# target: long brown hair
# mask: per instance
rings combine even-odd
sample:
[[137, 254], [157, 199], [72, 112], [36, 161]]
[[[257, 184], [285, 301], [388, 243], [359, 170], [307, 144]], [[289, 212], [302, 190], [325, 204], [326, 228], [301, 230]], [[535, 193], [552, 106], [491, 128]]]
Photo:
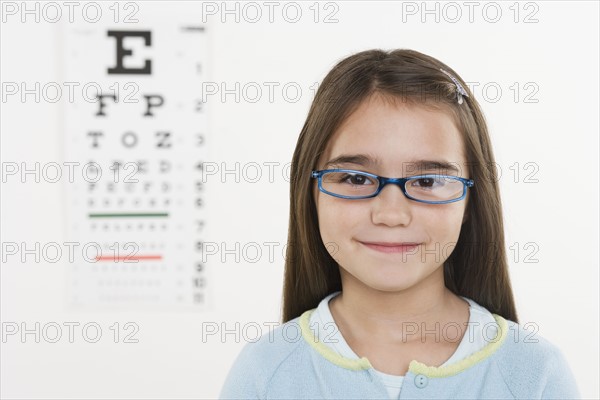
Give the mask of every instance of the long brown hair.
[[[316, 94], [301, 132], [292, 159], [290, 182], [290, 214], [285, 266], [282, 319], [286, 322], [317, 306], [326, 295], [342, 289], [339, 268], [321, 240], [313, 191], [314, 180], [310, 177], [334, 132], [362, 101], [376, 93], [394, 99], [432, 107], [442, 107], [452, 114], [463, 137], [470, 177], [476, 184], [470, 189], [465, 221], [455, 248], [443, 265], [445, 286], [454, 293], [472, 299], [490, 311], [512, 321], [518, 322], [507, 264], [501, 203], [495, 171], [495, 161], [483, 113], [464, 81], [451, 68], [434, 58], [416, 51], [403, 49], [388, 52], [380, 50], [364, 51], [343, 59], [325, 77]], [[469, 97], [463, 97], [465, 104], [458, 104], [457, 87], [442, 69], [459, 80]]]

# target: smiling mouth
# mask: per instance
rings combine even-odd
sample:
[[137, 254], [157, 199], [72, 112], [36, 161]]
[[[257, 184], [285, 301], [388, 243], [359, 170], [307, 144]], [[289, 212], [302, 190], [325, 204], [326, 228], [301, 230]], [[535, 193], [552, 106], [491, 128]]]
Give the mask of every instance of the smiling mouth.
[[376, 251], [384, 253], [406, 253], [411, 252], [411, 255], [422, 243], [404, 243], [370, 242], [359, 242], [364, 245], [364, 246]]

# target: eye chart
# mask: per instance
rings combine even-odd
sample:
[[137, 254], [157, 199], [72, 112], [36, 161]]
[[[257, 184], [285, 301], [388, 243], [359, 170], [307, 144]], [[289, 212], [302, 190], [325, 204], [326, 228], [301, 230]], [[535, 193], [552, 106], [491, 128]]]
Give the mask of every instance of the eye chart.
[[206, 115], [201, 100], [201, 83], [206, 80], [208, 45], [206, 27], [201, 24], [197, 4], [182, 2], [167, 6], [150, 2], [108, 2], [87, 12], [87, 17], [68, 24], [63, 29], [64, 57], [64, 82], [74, 88], [75, 98], [66, 105], [63, 128], [65, 144], [65, 161], [73, 171], [74, 180], [66, 186], [67, 237], [74, 250], [69, 276], [70, 304], [79, 307], [171, 309], [176, 308], [206, 309], [208, 300], [208, 276], [201, 254], [205, 229], [206, 205], [203, 201], [205, 190], [201, 177], [208, 144]]

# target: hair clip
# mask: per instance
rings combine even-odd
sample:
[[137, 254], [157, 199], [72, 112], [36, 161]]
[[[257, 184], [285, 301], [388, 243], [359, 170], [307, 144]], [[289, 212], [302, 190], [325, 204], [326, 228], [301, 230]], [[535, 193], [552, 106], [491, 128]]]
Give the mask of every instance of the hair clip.
[[440, 71], [447, 75], [453, 82], [456, 86], [457, 92], [457, 96], [458, 104], [462, 104], [463, 100], [462, 96], [469, 97], [469, 96], [465, 89], [464, 88], [456, 78], [446, 71], [442, 69], [440, 69]]

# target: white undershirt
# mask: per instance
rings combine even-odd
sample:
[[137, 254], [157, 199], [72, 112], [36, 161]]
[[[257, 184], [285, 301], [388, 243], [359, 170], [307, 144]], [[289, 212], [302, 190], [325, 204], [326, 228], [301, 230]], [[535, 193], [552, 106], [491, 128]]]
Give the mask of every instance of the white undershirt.
[[[468, 328], [454, 354], [440, 366], [449, 365], [461, 360], [486, 346], [496, 336], [498, 327], [492, 315], [489, 311], [467, 297], [459, 296], [469, 303], [469, 319]], [[349, 346], [341, 334], [332, 316], [329, 306], [329, 301], [342, 292], [338, 291], [327, 296], [320, 303], [310, 319], [310, 326], [319, 340], [342, 356], [351, 359], [360, 359]], [[376, 371], [385, 385], [391, 399], [398, 399], [404, 376], [391, 375]], [[451, 327], [446, 330], [440, 328], [438, 334], [440, 338], [444, 336], [451, 337], [457, 335], [457, 327]], [[427, 337], [432, 337], [436, 334], [432, 331]]]

